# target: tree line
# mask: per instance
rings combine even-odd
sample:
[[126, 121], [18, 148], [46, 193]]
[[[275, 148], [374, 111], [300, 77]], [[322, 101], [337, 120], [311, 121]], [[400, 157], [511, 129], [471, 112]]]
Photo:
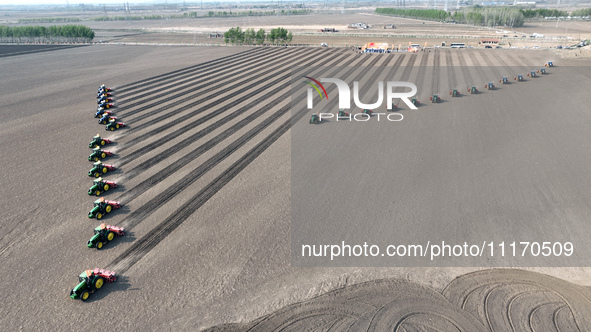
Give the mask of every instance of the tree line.
[[26, 18], [18, 19], [18, 23], [20, 24], [25, 23], [54, 23], [73, 22], [77, 22], [82, 21], [78, 18], [66, 17], [47, 17], [43, 18]]
[[311, 10], [307, 9], [303, 9], [299, 10], [285, 10], [277, 11], [273, 10], [269, 11], [234, 11], [236, 12], [228, 11], [210, 11], [206, 13], [190, 12], [186, 12], [181, 15], [147, 15], [137, 16], [139, 15], [131, 16], [102, 16], [93, 18], [90, 20], [99, 21], [115, 21], [138, 20], [158, 20], [165, 19], [188, 18], [222, 17], [235, 17], [258, 16], [292, 15], [303, 15], [311, 13]]
[[[436, 21], [454, 21], [458, 23], [462, 23], [471, 24], [477, 26], [498, 26], [519, 27], [523, 26], [525, 19], [552, 17], [565, 17], [569, 15], [566, 11], [554, 9], [526, 9], [510, 7], [484, 7], [477, 5], [470, 7], [465, 7], [453, 13], [441, 10], [429, 9], [409, 9], [387, 8], [376, 8], [375, 14], [389, 15]], [[591, 8], [574, 10], [570, 16], [587, 16], [591, 15]]]
[[243, 31], [240, 27], [231, 28], [224, 33], [224, 39], [226, 43], [232, 43], [237, 44], [241, 43], [248, 44], [263, 44], [266, 40], [272, 43], [278, 42], [281, 43], [288, 43], [292, 41], [293, 35], [292, 33], [281, 27], [273, 29], [267, 34], [264, 29], [260, 29], [256, 32], [252, 27]]
[[0, 41], [5, 42], [91, 42], [95, 35], [94, 30], [82, 25], [62, 25], [60, 26], [51, 26], [47, 27], [41, 26], [28, 26], [16, 27], [0, 26]]

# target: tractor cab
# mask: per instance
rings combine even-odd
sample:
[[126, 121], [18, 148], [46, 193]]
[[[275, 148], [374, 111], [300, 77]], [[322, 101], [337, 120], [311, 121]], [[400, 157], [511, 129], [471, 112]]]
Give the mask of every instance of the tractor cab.
[[102, 181], [103, 181], [102, 177], [100, 177], [98, 178], [94, 180], [93, 179], [93, 184], [96, 185], [100, 186], [102, 185]]
[[493, 82], [489, 82], [486, 86], [486, 88], [490, 90], [494, 89], [494, 85]]
[[509, 82], [508, 77], [504, 76], [503, 78], [502, 76], [501, 82], [504, 84], [508, 84]]
[[523, 81], [523, 76], [522, 74], [518, 74], [515, 79], [515, 80], [519, 81]]
[[452, 95], [452, 97], [458, 97], [459, 95], [459, 91], [456, 89], [452, 89], [454, 90], [450, 91], [450, 95]]
[[94, 275], [94, 274], [93, 270], [87, 270], [85, 271], [79, 275], [79, 282], [83, 282], [87, 284], [91, 284], [91, 280]]
[[94, 202], [94, 207], [98, 207], [101, 211], [104, 210], [107, 204], [105, 203], [105, 199], [102, 197]]
[[545, 66], [552, 67], [553, 67], [553, 62], [552, 61], [548, 61], [545, 65]]
[[472, 86], [468, 91], [472, 94], [474, 94], [478, 92], [478, 89], [474, 86]]
[[417, 98], [415, 97], [414, 96], [411, 100], [411, 103], [416, 106], [417, 104], [418, 106], [419, 102]]
[[540, 71], [541, 74], [546, 74], [546, 72], [545, 68], [541, 68]]
[[535, 71], [531, 71], [529, 75], [531, 77], [536, 77], [536, 72]]
[[438, 103], [440, 101], [440, 97], [436, 94], [433, 94], [432, 98], [431, 96], [430, 99], [432, 102], [433, 103]]

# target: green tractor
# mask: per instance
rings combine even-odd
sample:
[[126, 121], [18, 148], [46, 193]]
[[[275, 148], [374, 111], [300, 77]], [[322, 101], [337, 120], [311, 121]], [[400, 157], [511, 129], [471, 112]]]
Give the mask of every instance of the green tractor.
[[114, 209], [118, 209], [122, 206], [119, 202], [107, 200], [103, 197], [95, 201], [92, 210], [88, 214], [88, 218], [96, 218], [100, 220], [105, 215], [109, 213]]
[[109, 271], [102, 269], [96, 268], [93, 270], [87, 270], [79, 275], [79, 284], [70, 291], [70, 298], [75, 299], [79, 299], [85, 301], [89, 298], [90, 294], [103, 287], [104, 283], [111, 283], [115, 281], [117, 277], [115, 272]]
[[460, 95], [459, 91], [456, 89], [452, 89], [454, 90], [450, 91], [450, 95], [453, 97], [459, 97]]
[[93, 161], [94, 160], [96, 162], [109, 156], [112, 156], [113, 154], [111, 151], [103, 150], [100, 149], [100, 147], [96, 147], [92, 150], [94, 151], [89, 155], [88, 159], [89, 161]]
[[318, 113], [313, 113], [309, 121], [310, 124], [318, 124], [320, 122], [320, 118]]
[[116, 170], [115, 166], [111, 165], [104, 164], [100, 161], [98, 161], [93, 164], [93, 168], [88, 172], [88, 176], [93, 176], [97, 178], [102, 174], [109, 172], [107, 171], [112, 171]]
[[468, 92], [471, 94], [477, 94], [478, 92], [478, 88], [477, 90], [476, 86], [472, 86], [472, 87], [468, 89]]
[[435, 94], [431, 97], [430, 96], [430, 100], [433, 102], [431, 103], [437, 103], [441, 102], [441, 98], [436, 94]]
[[112, 241], [116, 237], [125, 235], [124, 228], [114, 226], [104, 224], [104, 223], [94, 229], [94, 235], [87, 243], [87, 247], [91, 248], [95, 247], [98, 250], [102, 249], [103, 245], [107, 243]]
[[411, 99], [411, 103], [416, 106], [420, 104], [418, 103], [420, 103], [416, 97], [414, 97]]
[[89, 189], [88, 194], [90, 195], [94, 195], [99, 196], [102, 192], [106, 192], [107, 191], [111, 188], [117, 188], [117, 183], [113, 181], [111, 181], [103, 180], [101, 176], [93, 181], [93, 186]]
[[93, 149], [93, 148], [106, 145], [112, 143], [112, 141], [108, 139], [103, 138], [102, 139], [98, 133], [97, 135], [93, 137], [93, 139], [89, 144], [89, 148]]

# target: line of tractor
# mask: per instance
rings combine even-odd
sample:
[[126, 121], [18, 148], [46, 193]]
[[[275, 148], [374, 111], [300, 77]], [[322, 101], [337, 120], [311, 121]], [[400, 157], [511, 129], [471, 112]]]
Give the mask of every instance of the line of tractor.
[[[540, 75], [546, 74], [546, 67], [553, 67], [554, 65], [552, 61], [547, 61], [541, 69], [532, 71], [526, 75], [531, 78], [534, 78]], [[352, 120], [352, 114], [343, 110], [339, 110], [337, 114], [337, 120]], [[322, 116], [317, 112], [311, 115], [309, 122], [311, 124], [318, 124], [323, 121]], [[433, 94], [430, 98], [431, 103], [438, 103], [442, 102], [442, 98], [437, 94]], [[461, 95], [460, 91], [456, 88], [454, 88], [449, 93], [451, 97], [460, 97]], [[484, 88], [488, 90], [495, 90], [496, 88], [495, 84], [491, 81], [484, 85]], [[479, 90], [476, 86], [472, 86], [467, 89], [468, 94], [478, 94]], [[363, 115], [369, 118], [373, 115], [373, 110], [363, 109], [362, 111]], [[506, 84], [510, 84], [509, 76], [503, 76], [499, 81], [499, 83]], [[518, 74], [514, 76], [514, 81], [524, 81], [524, 74]], [[412, 97], [410, 100], [413, 105], [418, 106], [420, 103], [416, 97]], [[397, 110], [398, 106], [394, 104], [392, 110]]]
[[[117, 182], [107, 180], [101, 177], [116, 170], [115, 166], [103, 163], [103, 159], [114, 156], [113, 151], [103, 150], [103, 146], [115, 143], [112, 139], [104, 138], [97, 134], [92, 139], [88, 146], [93, 150], [87, 159], [93, 163], [93, 167], [89, 170], [88, 176], [95, 177], [87, 195], [99, 196], [107, 191], [118, 187]], [[104, 283], [110, 283], [116, 281], [117, 273], [98, 268], [85, 271], [79, 275], [79, 284], [70, 291], [70, 298], [86, 301], [91, 294], [102, 287]], [[112, 131], [125, 127], [124, 123], [118, 121], [110, 109], [114, 109], [112, 89], [108, 88], [104, 84], [99, 87], [97, 94], [97, 110], [94, 117], [99, 118], [98, 123], [105, 125], [105, 130]], [[125, 234], [124, 228], [103, 223], [94, 228], [94, 234], [87, 244], [88, 248], [102, 249], [104, 245]], [[99, 220], [114, 210], [122, 207], [121, 203], [101, 197], [94, 202], [93, 207], [88, 214], [88, 218], [95, 218]]]

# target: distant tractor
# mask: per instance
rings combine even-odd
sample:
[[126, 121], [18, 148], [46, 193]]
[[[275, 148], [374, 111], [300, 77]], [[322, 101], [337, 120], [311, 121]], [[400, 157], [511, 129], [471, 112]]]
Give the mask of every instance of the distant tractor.
[[535, 71], [531, 71], [528, 75], [528, 76], [534, 78], [532, 77], [536, 77], [536, 72]]
[[485, 85], [485, 89], [486, 88], [489, 90], [494, 90], [495, 86], [494, 86], [493, 82], [489, 82], [489, 83]]
[[416, 106], [418, 106], [420, 104], [419, 100], [415, 97], [414, 96], [411, 100], [411, 103]]
[[542, 68], [538, 71], [542, 74], [546, 74], [546, 69], [544, 68]]
[[549, 67], [553, 67], [553, 62], [551, 61], [549, 61], [545, 63], [545, 66]]
[[441, 99], [437, 94], [432, 94], [434, 95], [430, 97], [430, 99], [432, 103], [438, 103], [442, 100]]
[[468, 89], [468, 92], [471, 94], [477, 94], [478, 92], [478, 88], [477, 90], [476, 86], [472, 86], [472, 87]]
[[453, 97], [459, 97], [460, 95], [459, 91], [456, 89], [452, 89], [454, 90], [450, 91], [450, 95]]
[[504, 78], [503, 76], [501, 80], [498, 81], [501, 82], [503, 84], [508, 84], [509, 82], [508, 77], [504, 76]]
[[96, 147], [92, 150], [94, 151], [89, 155], [88, 160], [90, 161], [94, 161], [96, 162], [109, 156], [112, 156], [113, 154], [111, 151], [103, 150], [100, 149], [100, 147]]
[[94, 235], [87, 243], [87, 248], [95, 248], [98, 250], [102, 249], [103, 245], [107, 243], [112, 241], [116, 237], [125, 235], [125, 231], [124, 228], [103, 224], [99, 226], [94, 229]]
[[524, 79], [522, 74], [517, 74], [519, 75], [515, 76], [514, 80], [519, 81], [523, 81]]
[[351, 116], [350, 113], [348, 113], [342, 110], [339, 110], [337, 116], [337, 121], [343, 119], [347, 119], [351, 120]]
[[320, 122], [320, 118], [318, 113], [313, 113], [309, 121], [310, 124], [318, 124]]
[[368, 114], [366, 115], [371, 116], [373, 114], [373, 110], [365, 109], [364, 109], [362, 113], [364, 114]]

